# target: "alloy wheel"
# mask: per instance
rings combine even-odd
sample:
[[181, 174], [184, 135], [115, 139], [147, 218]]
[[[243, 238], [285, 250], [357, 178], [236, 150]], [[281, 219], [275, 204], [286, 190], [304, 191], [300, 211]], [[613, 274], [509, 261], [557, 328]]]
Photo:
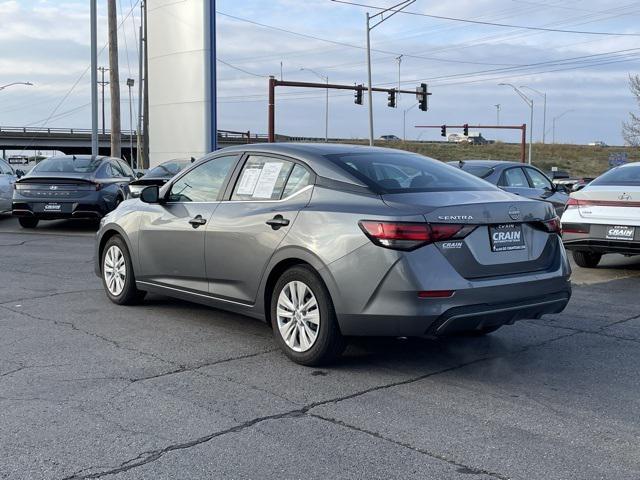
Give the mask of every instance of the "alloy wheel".
[[278, 298], [276, 315], [277, 319], [277, 325], [281, 335], [287, 346], [296, 352], [304, 352], [310, 349], [316, 341], [320, 327], [320, 312], [316, 298], [312, 291], [305, 283], [296, 280], [288, 283], [283, 287]]
[[104, 258], [103, 273], [106, 286], [109, 292], [114, 296], [119, 296], [124, 289], [126, 278], [126, 266], [124, 254], [117, 245], [113, 245], [108, 248]]

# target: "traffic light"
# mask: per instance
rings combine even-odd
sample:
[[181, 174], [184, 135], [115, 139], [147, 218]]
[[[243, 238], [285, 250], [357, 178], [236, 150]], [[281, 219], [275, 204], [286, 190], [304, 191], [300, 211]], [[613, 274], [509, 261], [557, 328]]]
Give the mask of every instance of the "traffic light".
[[389, 90], [388, 95], [388, 106], [392, 108], [396, 108], [396, 91], [394, 90]]
[[[425, 83], [421, 83], [420, 87], [418, 87], [418, 91], [419, 109], [423, 111], [427, 111], [428, 109], [428, 99], [427, 84]], [[442, 135], [445, 136], [445, 134]]]
[[363, 103], [363, 85], [361, 84], [356, 86], [356, 90], [354, 96], [355, 98], [354, 103], [358, 105], [362, 105]]
[[441, 135], [442, 137], [446, 137], [446, 125], [442, 125], [441, 128]]
[[464, 124], [463, 127], [463, 134], [464, 136], [468, 136], [469, 131], [469, 127], [468, 124]]

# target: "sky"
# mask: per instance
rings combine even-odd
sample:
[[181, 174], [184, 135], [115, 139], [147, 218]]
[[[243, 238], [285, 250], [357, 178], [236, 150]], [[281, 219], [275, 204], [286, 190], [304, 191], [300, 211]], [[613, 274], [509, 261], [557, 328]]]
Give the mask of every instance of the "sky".
[[[415, 95], [401, 95], [397, 109], [388, 108], [386, 94], [374, 95], [375, 136], [391, 134], [411, 139], [440, 140], [440, 130], [416, 129], [418, 124], [496, 124], [499, 103], [501, 125], [529, 123], [529, 106], [509, 87], [498, 83], [531, 87], [547, 95], [546, 142], [552, 142], [554, 117], [556, 142], [585, 144], [599, 139], [611, 145], [622, 145], [621, 125], [638, 107], [628, 88], [628, 75], [640, 73], [640, 1], [578, 0], [457, 0], [453, 2], [420, 0], [378, 26], [371, 32], [373, 85], [393, 87], [400, 81], [403, 89], [413, 90], [422, 82], [428, 83], [431, 94], [427, 113], [417, 109]], [[398, 2], [386, 0], [353, 0], [370, 6], [366, 8], [323, 0], [217, 0], [218, 50], [218, 124], [220, 129], [267, 133], [267, 79], [270, 74], [286, 80], [320, 81], [317, 75], [328, 76], [331, 83], [366, 84], [365, 14]], [[0, 0], [0, 86], [15, 81], [31, 81], [35, 86], [14, 86], [0, 91], [0, 126], [63, 127], [90, 128], [90, 83], [89, 2], [73, 0]], [[324, 137], [324, 91], [278, 88], [276, 132], [287, 135]], [[126, 78], [138, 79], [138, 54], [139, 0], [118, 0], [122, 117], [123, 128], [129, 128], [129, 101]], [[368, 135], [367, 106], [354, 105], [352, 93], [330, 92], [329, 137], [364, 138]], [[534, 100], [534, 142], [543, 140], [543, 96], [530, 90], [522, 90]], [[99, 0], [99, 47], [106, 46], [106, 0]], [[486, 138], [517, 142], [518, 132], [481, 131]], [[529, 30], [513, 26], [604, 33], [608, 35]], [[498, 26], [428, 17], [421, 14], [506, 25]], [[107, 67], [107, 48], [102, 49], [98, 62]], [[133, 90], [134, 119], [137, 112], [137, 89]], [[109, 113], [107, 88], [107, 126]]]

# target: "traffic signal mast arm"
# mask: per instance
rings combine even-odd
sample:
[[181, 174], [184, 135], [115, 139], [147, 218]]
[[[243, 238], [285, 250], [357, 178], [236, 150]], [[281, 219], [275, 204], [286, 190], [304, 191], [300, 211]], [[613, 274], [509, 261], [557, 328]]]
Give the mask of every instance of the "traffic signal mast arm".
[[[361, 84], [362, 85], [348, 85], [324, 83], [289, 81], [279, 80], [272, 76], [269, 77], [268, 124], [268, 142], [275, 142], [275, 87], [279, 86], [288, 87], [311, 88], [341, 90], [349, 90], [355, 92], [355, 100], [356, 104], [362, 104], [362, 92], [369, 88]], [[375, 92], [386, 92], [388, 95], [388, 105], [392, 107], [396, 106], [396, 97], [398, 93], [411, 94], [415, 94], [421, 103], [420, 109], [426, 111], [427, 107], [427, 97], [432, 94], [427, 91], [427, 84], [421, 84], [418, 90], [405, 90], [394, 88], [386, 88], [374, 87], [370, 89]]]

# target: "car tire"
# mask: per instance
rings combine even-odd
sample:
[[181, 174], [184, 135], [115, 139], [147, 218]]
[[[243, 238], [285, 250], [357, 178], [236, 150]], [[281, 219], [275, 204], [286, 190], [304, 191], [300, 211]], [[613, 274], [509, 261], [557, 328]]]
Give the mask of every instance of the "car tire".
[[39, 219], [32, 217], [19, 217], [18, 219], [19, 223], [22, 228], [30, 229], [34, 228], [38, 225], [39, 221]]
[[572, 254], [574, 260], [578, 266], [585, 268], [596, 268], [602, 258], [602, 254], [585, 251], [573, 251]]
[[146, 292], [137, 289], [130, 255], [126, 244], [123, 238], [119, 235], [115, 235], [107, 241], [101, 255], [101, 276], [104, 288], [108, 298], [114, 303], [121, 305], [133, 305], [139, 303], [144, 299]]
[[271, 297], [270, 312], [274, 335], [279, 346], [290, 359], [299, 364], [309, 366], [328, 364], [342, 354], [346, 346], [346, 341], [340, 332], [332, 301], [329, 292], [321, 279], [313, 269], [307, 266], [295, 266], [284, 272], [275, 284]]

